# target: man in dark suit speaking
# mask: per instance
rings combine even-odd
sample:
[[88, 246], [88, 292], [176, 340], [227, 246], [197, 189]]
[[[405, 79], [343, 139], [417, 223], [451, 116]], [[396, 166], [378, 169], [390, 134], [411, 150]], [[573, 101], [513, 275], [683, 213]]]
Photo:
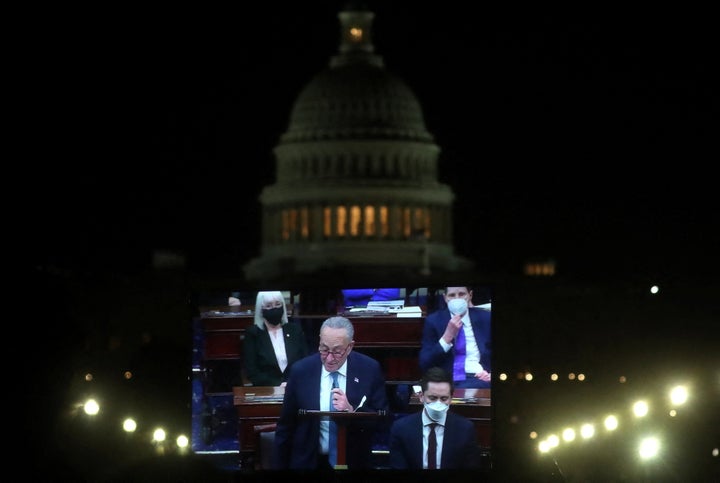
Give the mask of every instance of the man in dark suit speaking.
[[392, 469], [464, 469], [480, 467], [480, 452], [473, 423], [466, 417], [449, 411], [453, 390], [452, 376], [440, 367], [434, 367], [427, 370], [421, 381], [421, 392], [420, 399], [423, 404], [423, 410], [397, 419], [391, 426], [389, 448], [389, 464]]
[[[326, 419], [298, 414], [299, 409], [327, 411], [388, 411], [388, 404], [384, 376], [379, 362], [363, 354], [353, 351], [354, 328], [350, 320], [344, 317], [330, 317], [321, 325], [318, 353], [306, 357], [296, 362], [290, 369], [281, 412], [276, 429], [273, 456], [273, 469], [291, 469], [321, 470], [336, 468], [337, 460], [334, 423]], [[358, 418], [346, 424], [346, 460], [348, 469], [370, 469], [372, 444], [375, 433], [386, 424], [383, 418]]]

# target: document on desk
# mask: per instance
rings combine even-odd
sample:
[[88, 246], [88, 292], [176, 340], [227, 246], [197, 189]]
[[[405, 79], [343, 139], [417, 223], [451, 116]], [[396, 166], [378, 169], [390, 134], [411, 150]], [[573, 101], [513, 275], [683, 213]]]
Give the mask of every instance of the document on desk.
[[413, 318], [422, 317], [422, 309], [418, 306], [408, 306], [395, 311], [391, 310], [388, 312], [395, 313], [397, 318]]
[[384, 311], [392, 313], [394, 311], [402, 309], [404, 306], [404, 300], [400, 299], [399, 300], [377, 301], [372, 301], [368, 302], [367, 306], [367, 310], [378, 311]]

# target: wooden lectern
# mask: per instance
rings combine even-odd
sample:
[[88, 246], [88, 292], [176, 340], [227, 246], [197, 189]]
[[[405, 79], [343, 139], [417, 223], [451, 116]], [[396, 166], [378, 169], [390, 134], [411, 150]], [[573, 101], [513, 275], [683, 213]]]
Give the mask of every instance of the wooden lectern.
[[299, 416], [322, 417], [326, 416], [337, 424], [337, 461], [334, 469], [348, 469], [346, 458], [346, 425], [351, 422], [362, 419], [385, 417], [388, 413], [384, 410], [380, 410], [372, 412], [327, 411], [299, 409], [298, 412]]

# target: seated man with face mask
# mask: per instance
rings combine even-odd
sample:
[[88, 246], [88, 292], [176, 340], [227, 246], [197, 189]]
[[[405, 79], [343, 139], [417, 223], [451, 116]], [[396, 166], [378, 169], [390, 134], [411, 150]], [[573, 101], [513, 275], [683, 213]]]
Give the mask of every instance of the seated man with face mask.
[[393, 469], [463, 469], [480, 467], [480, 452], [473, 423], [467, 418], [449, 410], [452, 399], [453, 387], [452, 378], [449, 373], [438, 367], [431, 367], [424, 375], [421, 381], [420, 399], [423, 404], [423, 411], [399, 418], [391, 425], [389, 444], [389, 466]]
[[473, 292], [467, 287], [446, 287], [444, 295], [446, 307], [429, 314], [425, 319], [419, 357], [419, 365], [422, 373], [435, 366], [440, 367], [453, 376], [454, 386], [458, 388], [490, 388], [491, 378], [491, 314], [490, 310], [469, 306]]
[[284, 386], [290, 366], [296, 361], [308, 355], [307, 343], [301, 325], [296, 323], [289, 323], [287, 313], [285, 299], [281, 291], [262, 291], [257, 294], [254, 318], [254, 325], [249, 327], [245, 332], [243, 347], [244, 374], [253, 386]]

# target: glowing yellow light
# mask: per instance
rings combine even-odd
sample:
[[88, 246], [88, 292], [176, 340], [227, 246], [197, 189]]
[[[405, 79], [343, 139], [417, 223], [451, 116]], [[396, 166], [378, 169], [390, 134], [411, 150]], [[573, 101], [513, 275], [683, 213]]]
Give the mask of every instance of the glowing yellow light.
[[133, 376], [132, 372], [130, 371], [126, 371], [123, 373], [123, 377], [127, 380], [131, 379]]
[[682, 405], [686, 403], [688, 398], [688, 389], [684, 386], [675, 386], [670, 392], [670, 399], [673, 405]]
[[576, 434], [574, 429], [570, 428], [565, 428], [567, 429], [563, 430], [562, 437], [564, 441], [569, 442], [574, 441], [576, 437]]
[[605, 428], [610, 431], [616, 430], [619, 424], [618, 420], [614, 415], [610, 415], [605, 418], [604, 423]]
[[90, 373], [86, 373], [84, 377], [85, 381], [89, 382], [93, 380], [93, 375]]
[[533, 375], [529, 372], [525, 374], [525, 380], [528, 381], [532, 381], [533, 379]]
[[577, 377], [579, 381], [584, 381], [585, 379], [585, 375], [583, 373], [579, 373]]
[[660, 443], [658, 439], [653, 437], [649, 437], [642, 440], [640, 444], [638, 449], [640, 457], [644, 459], [654, 458], [659, 452], [660, 447]]
[[154, 430], [153, 435], [153, 441], [158, 442], [160, 442], [165, 441], [166, 437], [166, 433], [162, 428], [158, 428]]
[[649, 411], [649, 407], [646, 401], [638, 401], [633, 404], [633, 413], [634, 413], [636, 417], [643, 417], [647, 415]]
[[189, 444], [189, 440], [187, 436], [183, 435], [179, 435], [176, 439], [176, 443], [178, 447], [182, 448], [186, 448]]
[[657, 285], [653, 285], [650, 289], [650, 293], [653, 294], [657, 294], [659, 291], [659, 287]]
[[549, 443], [548, 441], [540, 441], [538, 444], [538, 450], [543, 453], [546, 453], [550, 451], [552, 447]]
[[83, 408], [84, 412], [89, 415], [97, 415], [99, 412], [99, 405], [96, 400], [92, 399], [88, 399], [83, 406]]
[[594, 436], [595, 430], [594, 425], [590, 424], [591, 423], [586, 423], [581, 426], [580, 433], [582, 438], [584, 439], [588, 439]]
[[123, 427], [124, 431], [129, 432], [133, 432], [137, 429], [137, 425], [136, 421], [131, 418], [128, 418], [123, 421]]
[[560, 378], [559, 377], [557, 373], [552, 373], [554, 374], [551, 374], [550, 378], [552, 381], [556, 381]]
[[570, 380], [574, 380], [576, 376], [575, 375], [574, 373], [569, 373], [568, 375], [568, 379]]
[[539, 434], [535, 431], [531, 431], [529, 435], [530, 439], [537, 439], [538, 435]]
[[349, 29], [349, 34], [353, 41], [358, 42], [362, 40], [363, 32], [364, 31], [360, 28], [356, 27], [353, 27]]
[[507, 380], [508, 377], [506, 373], [501, 373], [499, 376], [499, 380], [503, 381]]

